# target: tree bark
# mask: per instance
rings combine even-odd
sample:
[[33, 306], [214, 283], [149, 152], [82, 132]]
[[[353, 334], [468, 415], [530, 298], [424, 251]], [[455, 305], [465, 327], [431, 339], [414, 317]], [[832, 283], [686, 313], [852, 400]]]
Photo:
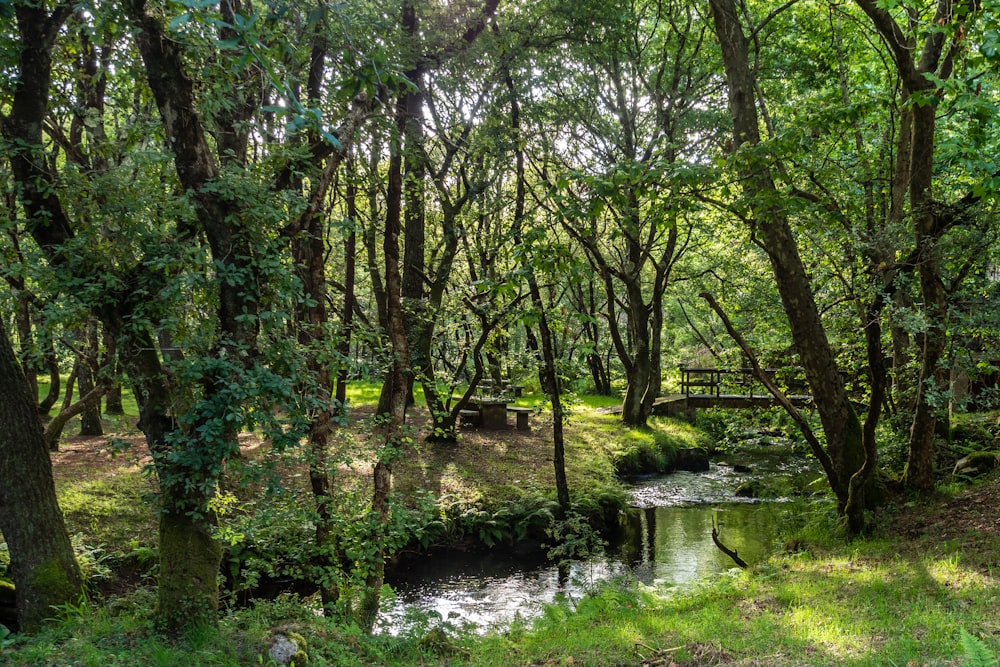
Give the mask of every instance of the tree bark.
[[29, 391], [3, 322], [0, 317], [0, 481], [0, 527], [11, 556], [10, 570], [16, 589], [18, 623], [22, 632], [34, 633], [50, 617], [54, 606], [78, 603], [84, 594], [83, 581], [57, 500], [49, 456], [36, 410], [36, 401]]
[[45, 397], [38, 403], [38, 412], [43, 418], [47, 418], [50, 411], [59, 398], [61, 390], [61, 376], [58, 359], [52, 346], [51, 340], [46, 340], [46, 347], [43, 356], [49, 375], [50, 382], [48, 391]]
[[[239, 450], [235, 425], [214, 412], [230, 410], [226, 390], [253, 363], [259, 326], [257, 314], [260, 281], [254, 259], [262, 250], [253, 248], [240, 205], [213, 186], [221, 171], [208, 143], [195, 99], [194, 83], [185, 71], [182, 55], [157, 16], [148, 12], [144, 0], [131, 0], [125, 7], [174, 159], [175, 170], [182, 187], [191, 194], [199, 228], [205, 234], [214, 260], [220, 268], [215, 283], [217, 289], [219, 333], [210, 355], [225, 362], [207, 370], [202, 381], [203, 405], [210, 409], [185, 433], [182, 442], [170, 445], [164, 440], [149, 442], [160, 477], [161, 499], [161, 540], [175, 541], [161, 544], [158, 621], [168, 632], [178, 632], [202, 624], [217, 625], [218, 591], [217, 578], [222, 550], [211, 536], [217, 520], [211, 504], [217, 477], [226, 458]], [[226, 158], [239, 162], [241, 156], [231, 154]], [[210, 424], [227, 424], [221, 427], [205, 428]], [[227, 141], [239, 143], [236, 137]]]
[[[78, 383], [81, 399], [94, 390], [98, 385], [97, 379], [99, 351], [98, 328], [96, 320], [90, 318], [86, 323], [81, 341], [81, 347], [82, 357], [79, 364]], [[83, 436], [102, 436], [104, 433], [101, 419], [100, 400], [92, 402], [86, 402], [80, 414], [81, 419], [79, 434]]]
[[916, 384], [916, 398], [903, 483], [909, 488], [923, 492], [932, 490], [934, 483], [934, 441], [939, 419], [947, 418], [939, 399], [948, 388], [949, 371], [941, 365], [947, 342], [947, 295], [943, 278], [940, 239], [948, 228], [939, 213], [945, 209], [933, 200], [934, 153], [938, 99], [934, 94], [936, 85], [927, 75], [934, 75], [934, 79], [947, 80], [952, 76], [954, 54], [964, 47], [964, 29], [958, 29], [949, 46], [946, 28], [956, 21], [969, 21], [980, 8], [980, 3], [972, 1], [938, 0], [933, 19], [934, 29], [929, 31], [921, 48], [903, 30], [888, 11], [874, 0], [855, 0], [884, 40], [900, 78], [903, 98], [911, 102], [902, 127], [892, 192], [894, 212], [899, 218], [905, 192], [909, 192], [909, 208], [916, 247], [918, 279], [928, 325], [922, 336], [920, 369]]
[[408, 343], [404, 320], [399, 244], [400, 240], [402, 188], [402, 161], [397, 150], [390, 160], [386, 213], [385, 235], [383, 245], [387, 320], [392, 362], [384, 381], [376, 416], [377, 459], [373, 473], [373, 492], [371, 510], [371, 542], [378, 546], [366, 579], [360, 617], [361, 626], [370, 632], [376, 618], [385, 571], [385, 535], [390, 517], [389, 497], [391, 490], [392, 468], [394, 462], [402, 453], [402, 433], [405, 421], [408, 395], [406, 372], [410, 365]]
[[[753, 161], [759, 159], [746, 152], [741, 157], [740, 173], [745, 196], [749, 200], [756, 219], [754, 231], [761, 239], [761, 243], [771, 263], [776, 283], [790, 327], [793, 341], [812, 391], [827, 440], [827, 449], [837, 477], [829, 481], [838, 499], [841, 512], [847, 503], [849, 479], [862, 467], [864, 460], [861, 425], [852, 407], [823, 326], [790, 224], [779, 203], [781, 199], [767, 166]], [[747, 55], [747, 42], [733, 0], [711, 0], [710, 4], [722, 53], [727, 78], [730, 109], [733, 121], [735, 148], [756, 146], [760, 140], [754, 81]]]

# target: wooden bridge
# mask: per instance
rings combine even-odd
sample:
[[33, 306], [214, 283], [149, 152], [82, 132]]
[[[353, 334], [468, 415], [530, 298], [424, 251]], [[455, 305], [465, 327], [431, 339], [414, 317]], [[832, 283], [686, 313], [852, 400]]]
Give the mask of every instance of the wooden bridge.
[[[679, 370], [681, 378], [681, 393], [658, 398], [653, 407], [653, 414], [669, 416], [690, 416], [695, 409], [704, 408], [743, 409], [773, 407], [778, 405], [777, 400], [769, 393], [750, 368], [734, 369], [704, 368], [681, 366]], [[786, 386], [786, 394], [796, 407], [812, 407], [812, 395], [791, 392], [795, 390], [801, 391], [805, 386], [796, 376], [783, 383], [779, 377], [780, 369], [765, 369], [770, 379]]]

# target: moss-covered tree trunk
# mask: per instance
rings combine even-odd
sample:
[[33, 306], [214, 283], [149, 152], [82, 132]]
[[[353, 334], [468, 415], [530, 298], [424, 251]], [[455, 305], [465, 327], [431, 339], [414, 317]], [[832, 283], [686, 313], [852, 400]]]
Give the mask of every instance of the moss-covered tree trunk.
[[[237, 400], [230, 388], [243, 382], [242, 374], [251, 370], [258, 347], [260, 294], [263, 283], [256, 263], [263, 249], [253, 246], [251, 226], [242, 203], [218, 188], [222, 160], [238, 169], [246, 159], [247, 119], [257, 103], [252, 85], [217, 114], [219, 160], [213, 152], [195, 100], [195, 83], [188, 73], [180, 45], [169, 37], [158, 10], [148, 8], [143, 0], [131, 0], [125, 8], [174, 160], [176, 175], [185, 192], [190, 193], [198, 226], [185, 231], [204, 234], [218, 270], [215, 275], [217, 334], [208, 356], [217, 361], [202, 372], [198, 419], [183, 432], [151, 444], [161, 483], [160, 575], [158, 621], [168, 632], [180, 632], [202, 623], [217, 624], [218, 587], [216, 575], [221, 565], [221, 549], [212, 537], [216, 521], [211, 505], [218, 477], [228, 456], [239, 451], [237, 437], [238, 425], [228, 418]], [[223, 17], [231, 24], [239, 3], [223, 5]], [[221, 39], [233, 38], [223, 27]], [[187, 614], [175, 613], [187, 607]]]
[[9, 550], [11, 560], [10, 569], [16, 588], [17, 613], [20, 630], [31, 633], [38, 630], [45, 619], [52, 617], [54, 606], [70, 603], [76, 604], [84, 593], [82, 578], [57, 500], [49, 457], [36, 407], [36, 398], [32, 396], [7, 334], [2, 317], [0, 319], [0, 527]]
[[[219, 601], [217, 580], [222, 556], [222, 546], [212, 533], [216, 523], [214, 512], [208, 512], [203, 516], [197, 517], [182, 507], [162, 510], [159, 523], [160, 563], [157, 616], [163, 628], [170, 630], [216, 625]], [[185, 503], [190, 504], [190, 498], [185, 498]]]

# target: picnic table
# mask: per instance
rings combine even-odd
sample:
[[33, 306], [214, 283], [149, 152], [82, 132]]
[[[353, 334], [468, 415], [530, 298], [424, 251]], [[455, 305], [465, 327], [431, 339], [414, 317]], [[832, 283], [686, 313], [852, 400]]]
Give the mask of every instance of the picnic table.
[[511, 413], [515, 415], [515, 426], [517, 430], [530, 430], [529, 417], [533, 410], [530, 408], [513, 406], [509, 405], [507, 399], [494, 397], [479, 397], [471, 400], [466, 409], [461, 410], [459, 414], [464, 422], [486, 429], [508, 429], [507, 414]]

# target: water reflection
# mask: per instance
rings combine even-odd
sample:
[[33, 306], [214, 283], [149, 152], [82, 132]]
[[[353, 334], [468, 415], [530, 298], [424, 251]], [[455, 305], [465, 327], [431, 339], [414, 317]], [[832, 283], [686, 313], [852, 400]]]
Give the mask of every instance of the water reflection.
[[508, 625], [515, 617], [532, 618], [560, 594], [579, 598], [588, 587], [617, 575], [628, 575], [647, 585], [684, 585], [734, 567], [734, 562], [713, 544], [711, 534], [714, 519], [723, 542], [749, 564], [757, 563], [770, 552], [781, 516], [790, 506], [782, 502], [757, 502], [738, 498], [733, 494], [739, 483], [765, 473], [737, 473], [731, 466], [714, 467], [707, 473], [676, 473], [638, 482], [631, 491], [636, 510], [624, 524], [622, 540], [609, 548], [606, 557], [574, 564], [567, 575], [538, 554], [528, 557], [505, 553], [451, 554], [416, 558], [400, 564], [386, 580], [398, 594], [382, 615], [380, 629], [395, 633], [406, 626], [408, 613], [433, 614], [457, 625], [472, 624], [482, 631], [494, 625]]
[[661, 585], [684, 585], [712, 574], [724, 571], [734, 566], [734, 562], [714, 545], [711, 535], [714, 520], [723, 542], [749, 564], [757, 562], [769, 554], [776, 531], [777, 518], [782, 508], [774, 503], [754, 505], [745, 503], [713, 506], [652, 507], [643, 509], [633, 517], [640, 540], [631, 540], [620, 547], [620, 557], [624, 558], [634, 576], [643, 583]]
[[396, 597], [381, 616], [380, 627], [383, 631], [398, 632], [406, 627], [409, 613], [432, 614], [457, 626], [469, 624], [482, 631], [494, 626], [507, 626], [518, 617], [529, 619], [538, 615], [545, 604], [555, 601], [557, 595], [582, 596], [588, 586], [604, 581], [614, 574], [626, 574], [628, 567], [616, 559], [576, 563], [566, 573], [538, 556], [526, 560], [509, 555], [487, 554], [453, 554], [446, 556], [437, 556], [386, 579], [396, 592]]

